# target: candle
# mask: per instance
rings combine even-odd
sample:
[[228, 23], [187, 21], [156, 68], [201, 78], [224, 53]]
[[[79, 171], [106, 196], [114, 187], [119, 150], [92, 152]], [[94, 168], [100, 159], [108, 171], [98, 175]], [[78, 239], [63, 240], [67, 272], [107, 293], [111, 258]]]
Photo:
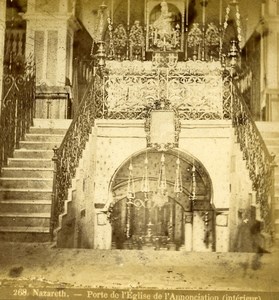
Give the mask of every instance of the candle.
[[186, 0], [186, 26], [188, 26], [189, 14], [189, 0]]
[[205, 5], [203, 5], [202, 8], [202, 21], [204, 27], [205, 25]]
[[113, 25], [113, 21], [114, 9], [114, 0], [111, 0], [111, 22]]
[[129, 28], [130, 22], [130, 0], [128, 0], [128, 8], [127, 21], [128, 28]]
[[222, 0], [220, 0], [220, 4], [219, 19], [219, 24], [222, 25], [222, 11], [223, 9]]

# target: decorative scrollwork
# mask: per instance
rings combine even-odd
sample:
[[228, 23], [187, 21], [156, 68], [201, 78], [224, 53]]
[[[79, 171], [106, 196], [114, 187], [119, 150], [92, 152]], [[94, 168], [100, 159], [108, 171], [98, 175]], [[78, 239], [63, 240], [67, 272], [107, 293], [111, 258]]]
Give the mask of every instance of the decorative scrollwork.
[[72, 184], [72, 180], [75, 176], [76, 172], [83, 150], [84, 150], [94, 123], [96, 117], [99, 117], [97, 112], [101, 111], [103, 102], [96, 100], [102, 98], [103, 78], [97, 73], [88, 87], [75, 118], [72, 122], [59, 148], [55, 151], [56, 171], [55, 189], [54, 191], [55, 199], [54, 206], [53, 226], [57, 227], [58, 217], [64, 210], [64, 203], [68, 196], [68, 190]]
[[19, 142], [24, 136], [29, 129], [33, 122], [35, 95], [35, 67], [29, 62], [25, 63], [24, 72], [16, 74], [12, 73], [4, 74], [3, 81], [3, 94], [1, 110], [0, 129], [0, 173], [3, 166], [7, 164], [7, 158], [12, 157], [14, 149], [19, 147]]
[[273, 163], [274, 157], [271, 156], [254, 122], [250, 112], [239, 90], [235, 86], [233, 89], [233, 103], [232, 107], [233, 115], [233, 124], [240, 147], [243, 153], [243, 157], [246, 161], [246, 165], [249, 171], [250, 178], [252, 182], [253, 191], [256, 191], [256, 201], [260, 207], [261, 216], [264, 222], [266, 232], [272, 231], [271, 224], [271, 215], [270, 200], [272, 196], [272, 183]]
[[200, 28], [200, 23], [193, 23], [188, 35], [187, 38], [189, 57], [190, 59], [197, 60], [197, 59], [208, 60], [219, 59], [219, 53], [221, 42], [222, 44], [220, 33], [218, 27], [212, 22], [207, 25], [205, 32]]
[[[155, 71], [149, 63], [136, 62], [135, 64], [128, 62], [118, 62], [115, 66], [109, 65], [108, 72], [104, 79], [103, 95], [99, 97], [99, 102], [97, 116], [103, 118], [128, 119], [142, 119], [146, 118], [149, 108], [156, 109], [166, 108], [166, 103], [173, 108], [177, 110], [178, 114], [181, 119], [230, 119], [231, 115], [231, 97], [230, 78], [228, 74], [220, 71], [220, 64], [202, 62], [196, 74], [189, 73], [191, 62], [184, 63], [184, 68], [179, 65], [177, 69], [173, 69], [159, 68]], [[204, 67], [204, 74], [201, 72]]]
[[126, 30], [123, 24], [119, 24], [115, 29], [113, 35], [114, 50], [118, 58], [121, 59], [121, 57], [125, 57], [127, 44], [128, 39], [126, 38], [128, 37], [127, 34]]
[[130, 58], [131, 59], [137, 59], [135, 60], [143, 59], [144, 57], [144, 52], [145, 40], [143, 27], [140, 25], [140, 21], [136, 20], [131, 28], [129, 35]]

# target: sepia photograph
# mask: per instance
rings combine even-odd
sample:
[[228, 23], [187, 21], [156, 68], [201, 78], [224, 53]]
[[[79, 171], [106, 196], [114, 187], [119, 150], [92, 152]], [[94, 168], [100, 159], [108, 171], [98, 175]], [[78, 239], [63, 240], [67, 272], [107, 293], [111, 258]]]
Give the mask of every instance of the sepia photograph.
[[279, 0], [0, 0], [0, 300], [66, 299], [193, 300], [279, 300]]

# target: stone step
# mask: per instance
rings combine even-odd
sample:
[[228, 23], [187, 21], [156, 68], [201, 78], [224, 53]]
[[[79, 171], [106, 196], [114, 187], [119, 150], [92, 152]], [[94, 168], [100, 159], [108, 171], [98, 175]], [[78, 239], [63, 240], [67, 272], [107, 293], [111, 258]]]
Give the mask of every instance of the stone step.
[[71, 119], [42, 119], [34, 118], [33, 121], [34, 126], [32, 126], [38, 128], [42, 128], [63, 129], [68, 129], [72, 121]]
[[29, 141], [46, 142], [52, 142], [61, 143], [64, 137], [64, 135], [45, 134], [39, 134], [41, 135], [35, 134], [31, 134], [29, 133], [25, 135], [25, 141]]
[[276, 203], [274, 207], [274, 215], [275, 219], [278, 219], [279, 221], [279, 203]]
[[15, 212], [22, 213], [50, 213], [51, 211], [51, 200], [0, 200], [0, 211], [4, 213], [11, 213]]
[[13, 177], [20, 178], [26, 177], [28, 178], [32, 177], [41, 178], [53, 178], [53, 169], [51, 168], [19, 168], [9, 167], [6, 167], [2, 168], [2, 177], [6, 177], [15, 178]]
[[278, 158], [279, 150], [279, 144], [278, 146], [276, 145], [267, 145], [267, 147], [270, 153], [272, 153], [276, 155], [277, 156], [276, 159]]
[[267, 146], [279, 146], [279, 136], [278, 134], [278, 138], [264, 138], [264, 140]]
[[23, 149], [38, 150], [53, 150], [54, 147], [59, 147], [61, 143], [61, 141], [59, 142], [48, 142], [30, 141], [21, 141], [20, 140], [19, 145], [22, 151]]
[[10, 227], [1, 226], [0, 229], [0, 240], [2, 241], [17, 242], [23, 242], [27, 243], [34, 242], [48, 242], [52, 239], [51, 238], [49, 230], [49, 227], [31, 227], [27, 226], [15, 227]]
[[265, 132], [261, 132], [262, 137], [265, 139], [274, 139], [278, 138], [279, 140], [279, 132], [277, 131], [263, 131]]
[[0, 200], [11, 200], [15, 199], [20, 200], [39, 200], [37, 199], [44, 200], [51, 200], [52, 196], [52, 189], [46, 190], [47, 189], [42, 190], [38, 189], [6, 189], [0, 188]]
[[50, 134], [61, 135], [65, 135], [67, 131], [67, 129], [63, 128], [50, 128], [34, 127], [30, 127], [29, 132], [31, 134]]
[[279, 234], [279, 219], [275, 219], [275, 234]]
[[22, 149], [18, 149], [14, 151], [14, 153], [13, 157], [16, 158], [27, 158], [44, 159], [52, 159], [54, 154], [53, 150], [30, 150]]
[[2, 227], [6, 226], [11, 227], [23, 227], [21, 226], [28, 227], [48, 227], [50, 224], [50, 213], [2, 213], [1, 211], [0, 216], [0, 226]]
[[0, 178], [0, 186], [4, 188], [19, 188], [19, 189], [23, 188], [42, 189], [51, 189], [53, 185], [53, 179], [49, 178], [50, 179], [44, 178]]
[[13, 167], [23, 167], [42, 168], [51, 168], [53, 164], [51, 159], [34, 159], [28, 158], [30, 159], [20, 158], [9, 158], [8, 161], [8, 166]]

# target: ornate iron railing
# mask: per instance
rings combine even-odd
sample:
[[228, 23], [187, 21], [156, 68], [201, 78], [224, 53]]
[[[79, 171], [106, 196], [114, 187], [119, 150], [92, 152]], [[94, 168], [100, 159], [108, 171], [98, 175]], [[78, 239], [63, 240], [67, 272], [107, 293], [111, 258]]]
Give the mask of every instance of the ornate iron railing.
[[73, 108], [73, 117], [76, 114], [80, 103], [87, 88], [91, 81], [93, 74], [93, 64], [92, 60], [82, 59], [77, 58], [74, 60], [73, 75], [73, 84], [72, 89], [73, 97], [75, 101], [73, 103], [74, 107]]
[[52, 230], [57, 227], [59, 215], [64, 212], [64, 203], [68, 196], [68, 190], [72, 185], [72, 180], [75, 176], [78, 165], [87, 141], [88, 141], [91, 130], [94, 125], [94, 121], [96, 117], [96, 99], [98, 99], [102, 84], [102, 76], [100, 72], [94, 76], [89, 84], [79, 107], [78, 111], [69, 128], [59, 148], [55, 149], [54, 150], [55, 174], [53, 192], [52, 215]]
[[22, 74], [16, 74], [8, 73], [4, 74], [3, 83], [3, 94], [1, 104], [0, 127], [0, 173], [3, 166], [6, 165], [8, 157], [12, 157], [14, 149], [19, 147], [19, 141], [24, 138], [25, 133], [28, 131], [33, 122], [35, 99], [35, 69], [33, 64], [27, 63], [25, 66], [25, 72]]
[[251, 113], [239, 89], [234, 84], [233, 91], [232, 120], [238, 142], [243, 153], [243, 157], [246, 161], [246, 165], [249, 171], [250, 178], [252, 182], [253, 191], [256, 191], [256, 201], [260, 208], [261, 217], [264, 223], [266, 232], [272, 232], [271, 203], [273, 190], [272, 185], [273, 177], [274, 157], [270, 154], [254, 121]]
[[166, 68], [154, 68], [151, 62], [118, 62], [108, 63], [108, 72], [104, 79], [104, 83], [102, 97], [98, 100], [102, 102], [98, 109], [98, 117], [106, 119], [146, 119], [149, 109], [153, 107], [159, 102], [163, 100], [168, 103], [171, 107], [177, 111], [180, 119], [191, 120], [231, 119], [231, 79], [229, 73], [223, 71], [219, 62], [195, 62], [178, 63], [176, 69]]

